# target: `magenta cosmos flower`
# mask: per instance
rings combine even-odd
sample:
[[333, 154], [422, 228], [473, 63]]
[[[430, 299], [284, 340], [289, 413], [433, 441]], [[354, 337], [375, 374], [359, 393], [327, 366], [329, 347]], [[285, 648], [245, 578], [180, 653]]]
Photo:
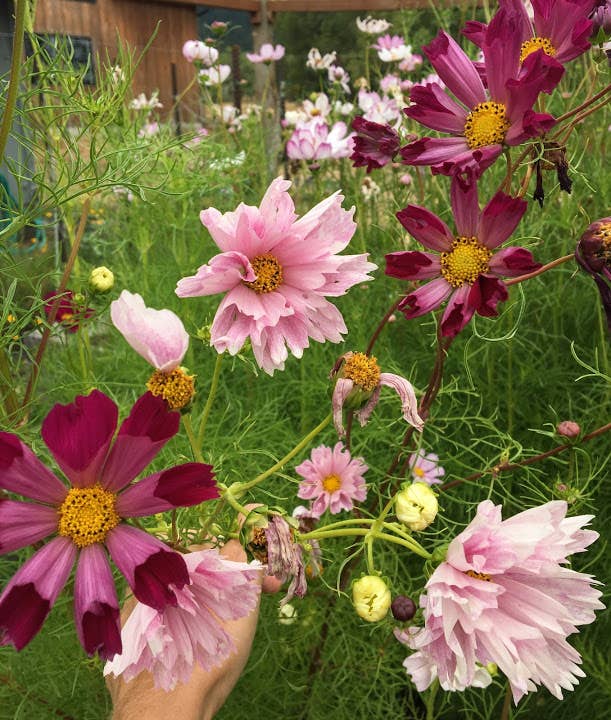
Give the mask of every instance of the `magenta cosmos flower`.
[[[591, 45], [588, 39], [592, 33], [593, 20], [588, 18], [595, 4], [594, 0], [533, 0], [531, 4], [534, 12], [532, 20], [529, 16], [522, 0], [500, 0], [500, 7], [516, 13], [519, 19], [518, 36], [521, 43], [520, 50], [520, 62], [524, 61], [531, 53], [541, 50], [548, 56], [562, 64], [574, 59], [589, 49]], [[480, 47], [483, 43], [486, 31], [486, 25], [476, 21], [469, 21], [462, 33]]]
[[539, 267], [528, 250], [520, 247], [507, 247], [497, 252], [492, 252], [512, 234], [526, 210], [527, 201], [498, 192], [480, 213], [476, 183], [464, 182], [456, 175], [451, 184], [451, 201], [456, 227], [456, 236], [438, 216], [419, 206], [410, 205], [397, 213], [397, 218], [415, 239], [438, 254], [416, 251], [400, 251], [386, 255], [386, 275], [404, 280], [430, 279], [432, 281], [405, 296], [399, 307], [408, 319], [417, 317], [433, 310], [449, 299], [441, 321], [441, 334], [452, 338], [463, 329], [475, 313], [487, 317], [498, 315], [497, 304], [507, 299], [508, 291], [500, 276], [513, 277], [534, 271]]
[[188, 348], [189, 337], [180, 318], [168, 309], [158, 310], [146, 307], [141, 296], [123, 290], [119, 298], [111, 303], [110, 310], [112, 322], [133, 349], [155, 368], [155, 372], [147, 382], [147, 388], [153, 395], [162, 397], [173, 410], [180, 409], [189, 404], [195, 392], [194, 377], [186, 373], [180, 365]]
[[399, 151], [407, 165], [429, 165], [434, 173], [449, 175], [469, 171], [478, 176], [497, 159], [505, 145], [517, 145], [550, 129], [556, 123], [552, 115], [535, 112], [532, 108], [541, 91], [551, 92], [563, 74], [563, 67], [542, 52], [532, 53], [525, 59], [520, 72], [520, 16], [501, 9], [488, 26], [483, 44], [487, 90], [474, 64], [455, 41], [442, 30], [424, 50], [439, 76], [456, 99], [451, 98], [436, 83], [413, 87], [409, 96], [413, 104], [404, 110], [405, 114], [428, 128], [453, 135], [449, 138], [423, 138], [407, 145]]
[[259, 53], [246, 53], [246, 56], [249, 61], [256, 64], [261, 63], [269, 64], [274, 61], [279, 61], [285, 54], [285, 47], [279, 44], [274, 47], [272, 44], [266, 43], [260, 47]]
[[347, 331], [341, 313], [325, 298], [343, 295], [354, 285], [372, 278], [367, 274], [377, 267], [367, 261], [367, 255], [338, 255], [348, 244], [357, 228], [352, 218], [354, 210], [346, 211], [341, 206], [343, 198], [338, 191], [297, 220], [293, 202], [287, 191], [291, 183], [277, 177], [270, 185], [259, 208], [240, 204], [236, 211], [223, 214], [213, 208], [203, 211], [199, 217], [221, 251], [198, 270], [197, 275], [179, 280], [176, 292], [180, 298], [225, 293], [211, 326], [211, 344], [220, 352], [238, 353], [249, 337], [257, 363], [269, 374], [283, 367], [289, 351], [297, 357], [301, 357], [311, 338], [319, 342], [340, 342]]
[[393, 160], [400, 147], [400, 142], [398, 132], [388, 124], [384, 125], [370, 121], [362, 116], [356, 116], [352, 122], [352, 127], [356, 132], [353, 138], [352, 154], [350, 158], [353, 162], [354, 167], [367, 166], [367, 174], [373, 169], [381, 168]]
[[427, 453], [422, 447], [417, 452], [411, 455], [409, 461], [410, 471], [415, 482], [423, 482], [429, 485], [439, 484], [443, 483], [441, 479], [445, 474], [445, 469], [439, 465], [439, 458], [437, 454], [433, 453]]
[[305, 479], [299, 485], [298, 498], [312, 500], [312, 515], [319, 518], [328, 508], [333, 515], [345, 510], [350, 511], [354, 506], [354, 501], [362, 502], [366, 497], [367, 490], [363, 475], [368, 468], [361, 458], [352, 458], [349, 451], [339, 442], [332, 448], [323, 445], [312, 450], [311, 459], [306, 460], [295, 468], [296, 472]]
[[179, 428], [180, 414], [168, 411], [164, 401], [147, 393], [136, 402], [113, 442], [119, 411], [112, 399], [95, 389], [89, 396], [79, 396], [70, 405], [54, 405], [42, 424], [42, 437], [70, 484], [69, 488], [52, 473], [15, 434], [0, 433], [0, 488], [35, 500], [31, 503], [0, 498], [0, 554], [9, 553], [56, 534], [17, 571], [0, 596], [0, 645], [11, 643], [20, 651], [40, 629], [55, 600], [66, 583], [74, 563], [78, 560], [75, 582], [75, 617], [78, 636], [86, 652], [108, 659], [121, 651], [118, 601], [106, 550], [126, 579], [137, 599], [158, 610], [177, 604], [176, 591], [190, 581], [183, 557], [149, 534], [125, 523], [124, 518], [139, 517], [196, 504], [219, 496], [210, 465], [188, 463], [154, 473], [136, 483], [129, 484], [147, 466]]
[[445, 561], [438, 566], [426, 584], [426, 594], [420, 597], [425, 627], [397, 633], [399, 639], [416, 651], [403, 663], [419, 691], [426, 689], [436, 677], [445, 690], [462, 690], [474, 684], [483, 686], [491, 682], [485, 666], [492, 661], [508, 677], [515, 703], [541, 683], [557, 698], [562, 699], [562, 689], [570, 690], [584, 674], [580, 668], [581, 656], [565, 639], [577, 630], [577, 626], [594, 622], [594, 610], [604, 607], [598, 599], [602, 594], [592, 587], [592, 577], [564, 567], [570, 554], [583, 551], [598, 538], [598, 533], [581, 529], [593, 516], [566, 517], [567, 503], [558, 500], [525, 511], [503, 521], [500, 507], [488, 500], [479, 504], [476, 516], [464, 531], [450, 543]]
[[136, 605], [121, 631], [123, 652], [105, 666], [104, 675], [120, 676], [127, 682], [144, 670], [150, 672], [157, 687], [169, 692], [179, 683], [187, 683], [196, 665], [207, 671], [220, 664], [236, 650], [235, 644], [225, 625], [227, 621], [236, 620], [249, 614], [257, 606], [261, 586], [255, 581], [262, 568], [258, 563], [233, 562], [224, 558], [216, 550], [208, 549], [183, 555], [189, 574], [189, 584], [175, 591], [178, 604], [160, 611], [141, 603]]
[[418, 406], [414, 388], [408, 380], [395, 374], [381, 372], [376, 358], [359, 352], [348, 352], [341, 357], [331, 372], [331, 378], [336, 378], [332, 399], [333, 421], [339, 437], [346, 435], [343, 425], [343, 408], [353, 410], [362, 427], [366, 424], [379, 401], [382, 386], [388, 386], [395, 390], [400, 397], [404, 419], [418, 430], [422, 430], [424, 422], [418, 414]]

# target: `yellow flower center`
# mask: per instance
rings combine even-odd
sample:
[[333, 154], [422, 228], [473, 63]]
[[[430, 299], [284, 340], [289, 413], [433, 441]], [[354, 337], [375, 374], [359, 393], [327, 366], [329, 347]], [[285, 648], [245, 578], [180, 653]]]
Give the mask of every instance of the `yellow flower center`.
[[548, 38], [540, 37], [534, 37], [522, 43], [520, 57], [520, 62], [524, 61], [526, 57], [537, 50], [542, 49], [546, 55], [554, 57], [556, 53], [556, 50]]
[[352, 380], [355, 385], [368, 392], [373, 391], [379, 383], [380, 375], [380, 370], [375, 357], [371, 357], [359, 352], [355, 352], [350, 358], [346, 359], [343, 368], [343, 376]]
[[176, 368], [169, 372], [165, 372], [158, 370], [153, 373], [146, 384], [147, 389], [155, 396], [161, 396], [172, 410], [177, 410], [186, 406], [191, 400], [195, 394], [194, 379], [195, 376], [189, 375], [181, 368]]
[[488, 101], [476, 105], [468, 115], [464, 127], [464, 134], [470, 149], [476, 149], [484, 146], [503, 143], [505, 136], [510, 124], [506, 116], [506, 109], [504, 104]]
[[87, 488], [71, 488], [58, 511], [60, 517], [58, 527], [59, 534], [72, 540], [80, 549], [95, 543], [104, 541], [108, 532], [119, 524], [120, 518], [115, 509], [116, 495], [97, 484]]
[[489, 270], [489, 261], [492, 255], [491, 251], [480, 243], [476, 237], [459, 236], [453, 242], [451, 251], [441, 253], [441, 271], [444, 278], [455, 288], [459, 287], [465, 283], [472, 285], [479, 275]]
[[492, 581], [492, 576], [488, 574], [482, 573], [477, 572], [472, 570], [467, 570], [465, 574], [475, 579], [490, 582]]
[[257, 255], [250, 261], [257, 278], [251, 282], [245, 282], [244, 284], [259, 294], [269, 293], [277, 289], [283, 283], [283, 274], [282, 267], [277, 259], [273, 255], [269, 254]]
[[341, 488], [341, 480], [339, 476], [335, 474], [330, 475], [325, 477], [322, 482], [323, 487], [326, 492], [331, 493], [335, 492]]
[[603, 242], [604, 249], [611, 252], [611, 222], [606, 222], [600, 224], [597, 230], [594, 234], [594, 238], [595, 237]]
[[417, 477], [421, 478], [425, 476], [425, 472], [419, 467], [415, 467], [414, 469], [413, 467], [413, 472]]

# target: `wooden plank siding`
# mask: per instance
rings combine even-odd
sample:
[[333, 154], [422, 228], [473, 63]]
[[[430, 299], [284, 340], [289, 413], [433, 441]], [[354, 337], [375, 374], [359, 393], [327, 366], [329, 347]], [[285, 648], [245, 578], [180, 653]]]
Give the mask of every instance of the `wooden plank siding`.
[[[182, 47], [185, 41], [198, 38], [195, 6], [169, 4], [162, 2], [131, 0], [97, 0], [93, 3], [70, 0], [38, 0], [34, 28], [36, 32], [89, 37], [92, 41], [93, 51], [105, 59], [107, 51], [112, 63], [116, 57], [117, 47], [117, 35], [134, 51], [141, 52], [155, 30], [157, 23], [161, 21], [157, 36], [134, 75], [133, 88], [135, 96], [144, 91], [148, 96], [157, 88], [166, 113], [172, 107], [174, 100], [172, 92], [172, 63], [175, 63], [177, 88], [179, 95], [193, 79], [193, 66], [185, 61], [182, 55]], [[187, 99], [193, 102], [197, 101], [196, 89]], [[182, 103], [183, 120], [188, 120]]]

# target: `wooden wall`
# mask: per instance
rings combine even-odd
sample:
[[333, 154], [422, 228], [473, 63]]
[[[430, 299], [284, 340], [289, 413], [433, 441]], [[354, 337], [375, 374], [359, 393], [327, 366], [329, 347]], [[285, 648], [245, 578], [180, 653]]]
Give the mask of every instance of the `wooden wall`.
[[[161, 21], [157, 37], [136, 72], [133, 82], [134, 96], [144, 91], [148, 96], [157, 88], [166, 112], [173, 104], [172, 87], [172, 63], [176, 70], [177, 88], [179, 95], [193, 79], [194, 67], [185, 61], [181, 52], [184, 41], [198, 38], [195, 7], [140, 0], [97, 0], [93, 3], [76, 0], [38, 0], [35, 27], [35, 32], [64, 34], [91, 37], [94, 53], [105, 59], [107, 50], [112, 62], [116, 55], [117, 35], [134, 50], [141, 51], [154, 31], [157, 23]], [[191, 93], [190, 100], [195, 101], [196, 93]], [[183, 107], [183, 119], [189, 119]]]

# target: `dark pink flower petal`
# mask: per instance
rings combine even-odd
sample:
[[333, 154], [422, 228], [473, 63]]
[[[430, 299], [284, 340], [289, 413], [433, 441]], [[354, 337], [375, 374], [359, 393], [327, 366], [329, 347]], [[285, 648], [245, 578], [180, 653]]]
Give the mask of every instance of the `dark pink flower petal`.
[[381, 393], [381, 386], [379, 383], [374, 389], [371, 395], [363, 407], [355, 411], [355, 416], [362, 427], [366, 425], [372, 413], [379, 401]]
[[564, 73], [564, 67], [553, 58], [545, 54], [541, 49], [527, 56], [522, 64], [522, 68], [518, 79], [512, 78], [506, 82], [507, 94], [506, 109], [508, 118], [512, 125], [522, 123], [522, 118], [527, 111], [532, 112], [532, 108], [541, 92], [550, 93], [557, 85]]
[[56, 509], [33, 503], [27, 503], [0, 498], [0, 555], [25, 547], [44, 538], [58, 530], [58, 515]]
[[451, 295], [453, 288], [444, 278], [440, 277], [424, 285], [406, 296], [399, 306], [399, 310], [403, 312], [406, 318], [409, 319], [417, 317], [427, 313], [437, 308]]
[[171, 550], [163, 543], [147, 533], [124, 524], [120, 524], [109, 532], [106, 538], [106, 544], [113, 560], [128, 582], [138, 600], [161, 612], [168, 605], [177, 606], [177, 598], [171, 585], [179, 589], [190, 582], [187, 567], [181, 555]]
[[408, 117], [431, 129], [454, 134], [463, 134], [464, 127], [467, 116], [467, 111], [451, 99], [437, 83], [430, 83], [423, 86], [414, 86], [410, 92], [410, 100], [412, 104], [403, 110], [404, 114]]
[[485, 90], [478, 74], [471, 61], [458, 44], [447, 33], [440, 31], [436, 37], [428, 46], [424, 46], [423, 49], [440, 78], [454, 95], [469, 108], [473, 107], [479, 103], [486, 100]]
[[527, 203], [524, 199], [512, 197], [501, 192], [497, 192], [482, 211], [478, 226], [475, 233], [483, 245], [490, 249], [496, 248], [508, 239], [516, 228], [527, 209]]
[[380, 168], [392, 161], [401, 146], [398, 134], [390, 125], [384, 125], [368, 120], [361, 116], [356, 116], [352, 122], [352, 127], [356, 134], [353, 139], [353, 152], [350, 158], [353, 162], [354, 167], [367, 166], [368, 174], [373, 169]]
[[549, 131], [556, 123], [556, 119], [551, 115], [544, 113], [537, 113], [531, 110], [527, 110], [521, 120], [510, 128], [506, 136], [506, 141], [508, 145], [517, 145], [532, 137], [537, 137]]
[[491, 99], [506, 106], [508, 101], [508, 92], [506, 86], [508, 80], [518, 76], [522, 38], [520, 15], [502, 6], [499, 11], [494, 15], [485, 33], [482, 49], [484, 54], [485, 62], [486, 79]]
[[593, 22], [588, 17], [596, 3], [591, 0], [554, 0], [554, 2], [535, 0], [533, 7], [535, 11], [534, 20], [536, 35], [549, 38], [556, 51], [555, 58], [559, 63], [565, 63], [573, 59], [589, 49], [590, 45], [588, 39], [592, 32]]
[[482, 147], [475, 150], [469, 149], [465, 137], [434, 138], [426, 137], [405, 146], [399, 150], [405, 165], [430, 165], [434, 174], [452, 175], [460, 173], [472, 174], [476, 179], [489, 167], [490, 167], [502, 152], [502, 144], [496, 144]]
[[56, 505], [61, 505], [66, 496], [68, 490], [59, 480], [34, 454], [17, 436], [10, 433], [0, 432], [0, 488], [45, 503]]
[[504, 283], [498, 278], [485, 275], [480, 275], [476, 281], [471, 287], [468, 298], [468, 305], [474, 308], [479, 315], [486, 317], [492, 317], [498, 314], [497, 306], [499, 302], [504, 302], [508, 297], [508, 290]]
[[427, 248], [441, 252], [450, 250], [454, 237], [447, 225], [435, 214], [423, 207], [414, 205], [409, 205], [395, 214], [398, 220], [413, 237]]
[[47, 544], [28, 560], [15, 574], [0, 597], [0, 645], [13, 644], [16, 649], [20, 650], [27, 645], [40, 629], [53, 604], [67, 581], [78, 552], [76, 547], [68, 538], [58, 537]]
[[133, 480], [153, 459], [168, 441], [178, 432], [181, 413], [169, 410], [164, 400], [147, 392], [136, 401], [129, 415], [123, 422], [121, 426], [102, 472], [102, 486], [116, 492]]
[[[577, 57], [587, 51], [591, 46], [589, 39], [592, 33], [594, 24], [593, 21], [585, 17], [581, 18], [575, 22], [565, 16], [564, 21], [571, 22], [572, 26], [564, 37], [563, 41], [558, 44], [557, 51], [555, 57], [560, 63], [565, 63]], [[588, 1], [587, 5], [591, 5]], [[555, 33], [558, 33], [558, 28]]]
[[93, 655], [97, 652], [102, 660], [109, 660], [122, 651], [119, 615], [119, 606], [114, 581], [105, 550], [101, 544], [95, 543], [81, 550], [75, 578], [74, 608], [77, 633], [82, 646], [89, 655]]
[[524, 248], [520, 247], [508, 247], [494, 254], [489, 263], [490, 271], [496, 274], [507, 277], [517, 277], [535, 271], [541, 267], [541, 263], [534, 261], [532, 254]]
[[476, 308], [469, 304], [468, 299], [471, 288], [467, 283], [459, 288], [454, 292], [447, 305], [441, 320], [441, 335], [448, 337], [455, 337], [468, 323], [472, 317]]
[[75, 487], [86, 487], [94, 484], [98, 479], [116, 428], [118, 416], [118, 408], [112, 400], [100, 391], [94, 390], [87, 396], [77, 396], [73, 402], [66, 405], [56, 404], [45, 418], [41, 432], [44, 441], [52, 453], [59, 466]]
[[480, 213], [479, 209], [477, 184], [474, 180], [470, 178], [466, 180], [457, 175], [452, 178], [451, 187], [451, 204], [458, 236], [472, 237], [477, 235], [478, 222]]
[[401, 251], [385, 254], [386, 264], [385, 274], [389, 276], [404, 280], [427, 279], [433, 278], [439, 276], [441, 272], [441, 263], [438, 255], [416, 251]]
[[186, 463], [154, 474], [137, 482], [119, 495], [116, 506], [117, 511], [121, 517], [137, 517], [150, 515], [180, 507], [191, 506], [220, 497], [211, 466], [203, 463]]
[[482, 47], [487, 26], [486, 24], [478, 21], [467, 21], [461, 32], [464, 36], [480, 48]]

